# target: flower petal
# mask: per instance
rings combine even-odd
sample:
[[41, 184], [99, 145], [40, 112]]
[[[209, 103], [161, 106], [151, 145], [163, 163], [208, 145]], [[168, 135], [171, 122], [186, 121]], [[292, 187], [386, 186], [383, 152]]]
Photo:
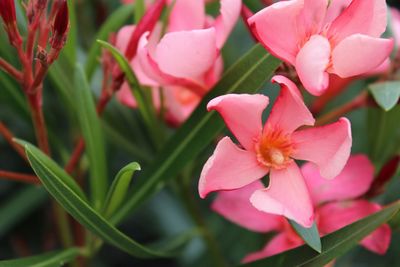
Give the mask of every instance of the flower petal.
[[261, 166], [259, 164], [254, 153], [248, 152], [239, 148], [233, 143], [229, 137], [224, 137], [218, 144], [213, 154], [206, 163], [203, 168], [199, 182], [199, 193], [201, 198], [205, 198], [207, 194], [214, 191], [238, 189], [251, 183], [263, 177], [268, 173], [268, 169]]
[[356, 198], [361, 196], [368, 191], [372, 183], [374, 175], [374, 166], [366, 156], [360, 154], [349, 157], [349, 160], [343, 170], [338, 176], [331, 180], [329, 180], [322, 178], [317, 167], [311, 163], [307, 163], [302, 166], [301, 169], [311, 195], [312, 200], [315, 205], [319, 204], [323, 202], [343, 200]]
[[226, 41], [230, 33], [234, 27], [239, 17], [241, 9], [241, 0], [221, 0], [220, 3], [221, 3], [220, 12], [221, 15], [217, 18], [215, 22], [215, 26], [217, 37], [217, 48], [221, 49]]
[[313, 35], [310, 39], [301, 49], [298, 54], [296, 58], [296, 70], [302, 83], [307, 91], [314, 95], [318, 96], [322, 94], [327, 89], [329, 82], [329, 76], [326, 70], [330, 60], [331, 49], [329, 41], [324, 37], [320, 35]]
[[226, 125], [235, 136], [243, 147], [247, 150], [254, 151], [255, 147], [255, 142], [262, 133], [262, 114], [269, 102], [269, 97], [259, 94], [250, 95], [248, 94], [228, 94], [215, 98], [208, 103], [207, 108], [209, 110], [215, 110], [219, 112], [224, 120]]
[[306, 129], [298, 131], [292, 134], [292, 140], [295, 147], [295, 150], [292, 156], [296, 159], [310, 161], [316, 164], [320, 171], [321, 176], [328, 179], [333, 178], [340, 174], [346, 163], [349, 157], [352, 143], [351, 128], [350, 123], [346, 118], [342, 118], [337, 122], [325, 126]]
[[332, 23], [328, 32], [328, 37], [332, 38], [336, 43], [351, 35], [358, 33], [368, 35], [372, 37], [380, 37], [385, 30], [387, 23], [387, 6], [385, 0], [353, 0], [350, 4]]
[[217, 57], [216, 38], [215, 30], [212, 28], [201, 30], [184, 31], [168, 33], [163, 37], [157, 46], [154, 59], [157, 63], [161, 71], [176, 77], [189, 79], [197, 81], [211, 68]]
[[206, 20], [205, 5], [204, 1], [194, 0], [175, 0], [173, 8], [169, 17], [168, 24], [168, 32], [180, 31], [184, 31], [198, 29], [203, 29], [205, 25]]
[[[365, 200], [355, 200], [357, 201], [345, 202], [336, 202], [327, 204], [319, 208], [317, 211], [319, 218], [319, 229], [321, 233], [326, 234], [333, 232], [354, 222], [381, 210], [381, 208], [378, 204], [369, 202]], [[389, 227], [384, 225], [377, 229], [363, 240], [361, 242], [362, 245], [371, 250], [379, 254], [384, 254], [389, 247], [391, 235], [391, 231]]]
[[297, 29], [298, 26], [297, 19], [303, 7], [303, 0], [294, 0], [292, 1], [284, 1], [278, 2], [268, 7], [263, 9], [250, 18], [248, 21], [253, 31], [253, 33], [266, 48], [269, 51], [274, 55], [294, 65], [297, 52], [298, 52], [298, 43], [301, 38], [298, 34]]
[[315, 121], [311, 113], [305, 105], [301, 95], [295, 84], [284, 76], [277, 75], [272, 78], [272, 82], [277, 83], [281, 86], [281, 90], [279, 95], [272, 109], [269, 117], [266, 124], [270, 127], [276, 128], [283, 131], [287, 133], [291, 133], [301, 126], [306, 125], [314, 125]]
[[265, 212], [284, 216], [295, 221], [305, 227], [311, 227], [314, 219], [313, 207], [306, 184], [298, 166], [293, 162], [286, 168], [281, 170], [271, 169], [270, 179], [270, 183], [267, 189], [259, 190], [254, 192], [250, 199], [251, 203], [258, 209]]
[[256, 190], [263, 189], [264, 187], [261, 181], [256, 181], [248, 185], [239, 189], [230, 191], [219, 192], [211, 207], [213, 210], [232, 222], [252, 231], [259, 232], [268, 232], [281, 229], [284, 218], [280, 216], [265, 213], [258, 210], [250, 203], [250, 197]]
[[324, 21], [329, 4], [329, 0], [321, 0], [317, 1], [313, 0], [304, 0], [304, 7], [302, 10], [301, 14], [298, 19], [299, 29], [305, 31], [300, 36], [309, 36], [313, 34], [317, 33], [321, 31], [324, 25]]
[[[359, 34], [354, 34], [340, 42], [334, 49], [332, 53], [333, 71], [341, 77], [344, 78], [362, 74], [376, 68], [384, 62], [390, 54], [394, 45], [394, 41], [390, 39], [375, 38]], [[351, 58], [351, 62], [349, 62], [349, 58]]]
[[294, 248], [299, 246], [303, 244], [303, 242], [300, 238], [296, 239], [291, 239], [287, 234], [283, 232], [273, 237], [262, 250], [248, 254], [242, 261], [243, 263], [247, 263], [262, 259], [270, 256], [275, 255], [280, 253]]
[[121, 28], [118, 32], [116, 38], [116, 44], [115, 46], [123, 53], [125, 53], [129, 42], [130, 40], [130, 38], [136, 27], [135, 25], [129, 25]]

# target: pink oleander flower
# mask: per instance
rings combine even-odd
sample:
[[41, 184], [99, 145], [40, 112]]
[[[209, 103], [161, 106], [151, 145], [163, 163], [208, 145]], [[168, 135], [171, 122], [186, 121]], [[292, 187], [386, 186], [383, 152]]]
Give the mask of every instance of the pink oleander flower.
[[[363, 74], [376, 68], [386, 60], [393, 48], [393, 40], [379, 38], [386, 28], [387, 20], [387, 6], [385, 0], [355, 0], [351, 1], [347, 0], [336, 1], [322, 0], [292, 0], [278, 2], [260, 11], [248, 20], [253, 32], [268, 51], [295, 67], [302, 84], [313, 95], [321, 95], [329, 85], [329, 74], [335, 74], [343, 78], [350, 77]], [[348, 6], [342, 11], [342, 6]]]
[[[335, 179], [329, 180], [322, 178], [317, 167], [311, 163], [304, 164], [301, 169], [311, 196], [316, 215], [316, 221], [321, 237], [365, 217], [381, 209], [381, 205], [360, 198], [369, 190], [373, 180], [374, 167], [365, 155], [353, 155], [349, 160], [342, 172]], [[240, 189], [219, 193], [212, 205], [212, 209], [227, 219], [249, 230], [262, 233], [276, 231], [277, 235], [272, 238], [262, 250], [247, 255], [243, 261], [248, 262], [271, 256], [304, 244], [303, 240], [297, 234], [284, 217], [261, 212], [253, 207], [249, 200], [254, 191], [264, 189], [263, 184], [258, 180]], [[390, 245], [391, 231], [389, 226], [384, 224], [360, 242], [362, 246], [375, 253], [384, 254]]]
[[[163, 25], [159, 24], [151, 33], [144, 34], [140, 41], [136, 56], [132, 61], [132, 66], [142, 85], [153, 88], [154, 98], [158, 98], [159, 87], [163, 89], [166, 104], [167, 118], [170, 124], [177, 125], [184, 121], [188, 117], [207, 91], [212, 88], [222, 75], [223, 63], [220, 51], [233, 28], [240, 14], [241, 0], [221, 0], [220, 15], [214, 20], [205, 13], [205, 2], [197, 0], [176, 0], [163, 35]], [[118, 94], [119, 99], [125, 104], [134, 107], [135, 103], [127, 85]], [[117, 43], [126, 43], [125, 39], [133, 30], [134, 26], [129, 26], [122, 29], [117, 38]]]
[[261, 116], [269, 101], [268, 97], [259, 94], [251, 95], [244, 94], [240, 95], [232, 94], [218, 97], [209, 102], [207, 110], [215, 110], [219, 112], [230, 130], [239, 142], [240, 146], [235, 145], [229, 137], [223, 138], [218, 144], [213, 154], [206, 163], [203, 168], [199, 182], [199, 193], [201, 198], [205, 198], [209, 192], [238, 189], [250, 184], [270, 173], [270, 183], [268, 188], [256, 190], [250, 197], [251, 204], [261, 211], [281, 215], [293, 220], [306, 227], [310, 227], [314, 219], [313, 205], [305, 182], [295, 160], [305, 160], [315, 163], [318, 167], [322, 176], [329, 179], [335, 177], [341, 172], [349, 157], [352, 141], [350, 123], [346, 118], [342, 118], [337, 122], [322, 127], [306, 128], [301, 126], [313, 126], [315, 121], [312, 115], [305, 105], [298, 89], [294, 83], [282, 76], [276, 76], [271, 80], [281, 85], [281, 92], [272, 109], [270, 115], [263, 128]]

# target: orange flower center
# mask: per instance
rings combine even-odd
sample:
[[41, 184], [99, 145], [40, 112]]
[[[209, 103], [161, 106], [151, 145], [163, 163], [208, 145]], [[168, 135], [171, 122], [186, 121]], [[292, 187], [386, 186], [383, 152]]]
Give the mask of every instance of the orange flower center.
[[278, 130], [267, 128], [264, 132], [259, 142], [256, 146], [257, 159], [260, 163], [269, 168], [280, 169], [286, 168], [288, 164], [292, 162], [292, 160], [290, 157], [293, 151], [290, 135], [285, 134]]

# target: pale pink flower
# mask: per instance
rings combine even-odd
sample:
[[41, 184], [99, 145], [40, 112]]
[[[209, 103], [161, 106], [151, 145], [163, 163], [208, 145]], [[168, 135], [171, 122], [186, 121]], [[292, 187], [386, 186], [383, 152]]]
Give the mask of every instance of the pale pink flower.
[[353, 0], [342, 12], [341, 7], [345, 6], [351, 1], [307, 0], [292, 0], [278, 2], [260, 11], [248, 20], [253, 32], [268, 51], [295, 67], [299, 77], [305, 88], [313, 95], [321, 95], [329, 85], [329, 73], [336, 74], [342, 78], [350, 77], [363, 74], [378, 67], [385, 61], [393, 48], [393, 40], [379, 38], [386, 28], [387, 20], [387, 6], [385, 0]]
[[255, 191], [250, 198], [253, 205], [261, 211], [285, 216], [306, 227], [310, 227], [313, 223], [314, 215], [312, 203], [304, 180], [295, 160], [305, 160], [315, 163], [325, 178], [332, 178], [338, 175], [346, 163], [349, 156], [352, 142], [350, 126], [350, 122], [344, 118], [335, 123], [321, 127], [297, 129], [302, 126], [313, 126], [315, 121], [312, 115], [305, 105], [299, 91], [294, 83], [282, 76], [274, 76], [273, 82], [279, 83], [282, 88], [279, 96], [272, 109], [270, 115], [263, 128], [261, 116], [269, 101], [268, 97], [261, 95], [231, 94], [218, 97], [209, 102], [207, 110], [215, 110], [220, 113], [228, 127], [239, 142], [241, 147], [234, 144], [229, 137], [223, 138], [218, 144], [213, 155], [209, 159], [203, 168], [199, 182], [199, 194], [203, 199], [209, 193], [215, 191], [238, 189], [262, 178], [270, 172], [270, 183], [268, 188]]
[[[203, 96], [214, 86], [221, 76], [223, 68], [223, 62], [219, 52], [233, 28], [240, 14], [241, 0], [221, 0], [220, 14], [215, 20], [207, 15], [205, 11], [205, 2], [201, 0], [176, 0], [168, 21], [168, 24], [165, 28], [166, 32], [163, 36], [163, 27], [160, 23], [151, 33], [144, 34], [140, 41], [137, 55], [133, 66], [152, 81], [143, 85], [164, 89], [168, 120], [172, 124], [177, 125], [184, 121], [198, 104]], [[135, 101], [126, 86], [119, 94], [119, 98], [123, 103], [132, 105]]]
[[[316, 215], [316, 223], [322, 236], [326, 235], [375, 212], [381, 209], [381, 205], [361, 199], [357, 199], [368, 191], [373, 181], [374, 167], [365, 155], [353, 155], [349, 160], [342, 172], [335, 179], [329, 180], [322, 178], [317, 167], [310, 162], [302, 166], [301, 170], [309, 189]], [[249, 199], [255, 190], [261, 190], [264, 186], [259, 180], [240, 189], [219, 193], [212, 205], [212, 209], [227, 219], [252, 231], [263, 233], [276, 231], [277, 235], [272, 238], [262, 250], [247, 255], [243, 261], [248, 262], [274, 255], [304, 244], [303, 241], [283, 217], [264, 213], [259, 211], [252, 206]], [[362, 246], [378, 254], [384, 254], [390, 245], [391, 231], [387, 224], [380, 227], [360, 242]]]

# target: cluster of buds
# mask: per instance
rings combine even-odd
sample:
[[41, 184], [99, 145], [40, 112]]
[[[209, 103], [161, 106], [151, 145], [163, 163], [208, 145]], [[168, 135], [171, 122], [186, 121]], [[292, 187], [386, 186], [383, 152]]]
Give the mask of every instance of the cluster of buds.
[[[66, 41], [69, 25], [68, 5], [66, 0], [55, 0], [51, 2], [50, 14], [46, 12], [49, 8], [49, 1], [45, 0], [30, 0], [25, 6], [26, 15], [28, 19], [26, 36], [22, 38], [17, 25], [16, 10], [14, 0], [0, 0], [0, 14], [3, 20], [5, 30], [8, 35], [10, 44], [16, 48], [23, 69], [19, 72], [24, 75], [15, 75], [20, 73], [6, 62], [2, 59], [0, 67], [11, 75], [18, 79], [23, 87], [24, 91], [30, 94], [34, 93], [41, 84], [49, 67], [58, 57]], [[25, 44], [22, 43], [25, 39]], [[49, 52], [46, 48], [49, 47]]]

